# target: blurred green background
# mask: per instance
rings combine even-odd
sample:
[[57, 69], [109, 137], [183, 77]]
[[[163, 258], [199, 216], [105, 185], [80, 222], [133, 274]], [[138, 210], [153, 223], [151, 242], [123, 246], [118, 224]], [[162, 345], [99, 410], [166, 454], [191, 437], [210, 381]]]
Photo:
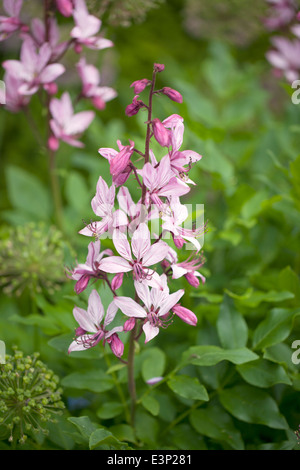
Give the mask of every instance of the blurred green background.
[[[28, 355], [39, 349], [44, 362], [57, 373], [63, 386], [66, 409], [59, 426], [50, 424], [49, 436], [32, 439], [36, 448], [91, 448], [91, 434], [85, 436], [82, 425], [93, 422], [92, 432], [103, 428], [111, 433], [106, 441], [97, 441], [96, 448], [117, 448], [218, 449], [297, 449], [295, 432], [300, 422], [299, 401], [300, 380], [299, 365], [292, 362], [292, 342], [300, 338], [299, 320], [300, 304], [300, 229], [299, 225], [300, 167], [300, 107], [291, 103], [289, 86], [274, 77], [265, 57], [272, 37], [261, 24], [267, 8], [264, 0], [246, 1], [165, 0], [160, 1], [113, 1], [103, 17], [103, 33], [114, 42], [114, 49], [99, 52], [89, 51], [86, 56], [101, 70], [103, 83], [116, 89], [119, 95], [100, 112], [83, 138], [85, 149], [75, 149], [61, 143], [57, 161], [64, 206], [64, 235], [54, 228], [53, 207], [48, 178], [48, 161], [35, 141], [25, 116], [0, 109], [1, 199], [1, 255], [0, 337], [6, 344], [9, 353], [14, 343]], [[174, 112], [183, 116], [185, 125], [183, 148], [199, 152], [203, 157], [189, 174], [197, 184], [182, 202], [204, 205], [208, 227], [203, 248], [206, 261], [202, 271], [208, 281], [195, 290], [185, 281], [172, 282], [171, 289], [185, 288], [184, 305], [195, 312], [199, 320], [195, 328], [177, 321], [145, 347], [141, 340], [136, 369], [139, 403], [136, 428], [132, 430], [124, 418], [118, 390], [120, 385], [127, 400], [126, 374], [107, 350], [99, 362], [99, 351], [89, 351], [68, 357], [67, 350], [76, 326], [72, 314], [74, 303], [85, 308], [90, 288], [79, 296], [75, 296], [73, 282], [67, 279], [64, 268], [85, 260], [89, 240], [77, 234], [84, 222], [94, 218], [90, 205], [99, 175], [110, 181], [109, 168], [97, 151], [100, 147], [116, 147], [117, 138], [125, 144], [130, 139], [142, 150], [145, 137], [145, 113], [129, 118], [124, 111], [133, 98], [133, 91], [129, 86], [135, 80], [151, 77], [153, 62], [165, 64], [165, 71], [158, 76], [158, 86], [170, 86], [183, 94], [183, 104], [177, 104], [162, 96], [155, 101], [154, 114], [162, 120]], [[70, 71], [60, 79], [61, 88], [76, 97], [81, 87], [76, 75]], [[16, 58], [20, 42], [1, 43], [1, 59]], [[43, 134], [45, 112], [33, 98], [33, 113]], [[161, 375], [167, 379], [150, 391], [145, 382], [149, 377]], [[101, 12], [102, 3], [95, 0], [88, 3], [91, 13]], [[77, 58], [72, 51], [64, 60], [71, 70]], [[191, 360], [177, 371], [178, 364], [192, 352], [198, 359]], [[60, 19], [63, 35], [68, 31], [69, 19]], [[110, 293], [99, 287], [104, 303], [109, 303]], [[138, 189], [131, 179], [130, 192], [138, 198]], [[76, 110], [91, 109], [88, 103], [79, 103]], [[5, 434], [1, 446], [8, 446]], [[107, 375], [106, 370], [114, 365], [115, 369]], [[102, 245], [110, 247], [110, 240], [105, 240]]]

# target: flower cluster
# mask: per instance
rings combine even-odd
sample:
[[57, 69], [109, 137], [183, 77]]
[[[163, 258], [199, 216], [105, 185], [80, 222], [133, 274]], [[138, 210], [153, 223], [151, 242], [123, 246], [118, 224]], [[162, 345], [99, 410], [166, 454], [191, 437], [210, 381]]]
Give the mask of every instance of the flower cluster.
[[290, 84], [299, 78], [300, 64], [300, 12], [297, 13], [297, 6], [295, 0], [267, 0], [270, 5], [270, 12], [268, 17], [264, 21], [265, 27], [272, 32], [276, 31], [277, 33], [271, 37], [272, 49], [266, 53], [266, 57], [274, 69], [274, 74], [278, 77], [284, 77]]
[[[187, 194], [195, 184], [188, 175], [192, 165], [201, 159], [201, 155], [191, 150], [182, 150], [184, 127], [183, 118], [176, 113], [162, 120], [153, 117], [153, 99], [162, 94], [179, 104], [183, 100], [179, 92], [168, 87], [155, 89], [156, 75], [164, 70], [163, 64], [154, 64], [152, 80], [142, 79], [132, 83], [135, 98], [126, 108], [126, 116], [132, 116], [143, 110], [147, 112], [145, 149], [139, 151], [132, 140], [126, 146], [117, 140], [117, 149], [100, 147], [99, 152], [109, 164], [112, 181], [110, 187], [100, 175], [96, 189], [96, 193], [91, 202], [93, 211], [100, 219], [85, 226], [79, 233], [94, 239], [89, 244], [86, 262], [78, 265], [68, 274], [76, 282], [75, 291], [79, 293], [86, 289], [90, 281], [101, 280], [109, 286], [114, 297], [105, 314], [99, 294], [95, 288], [90, 294], [87, 311], [75, 306], [73, 314], [80, 327], [76, 329], [76, 336], [69, 348], [69, 352], [81, 350], [95, 346], [102, 340], [108, 343], [116, 357], [122, 357], [125, 347], [118, 336], [120, 332], [135, 332], [137, 338], [144, 332], [146, 342], [152, 340], [162, 328], [167, 328], [176, 316], [191, 326], [197, 324], [197, 316], [179, 303], [185, 292], [183, 288], [171, 293], [167, 280], [183, 278], [195, 288], [206, 279], [199, 271], [204, 262], [199, 241], [205, 230], [205, 225], [185, 227], [189, 214], [186, 206], [180, 202], [180, 197]], [[118, 295], [117, 291], [122, 285], [126, 275], [133, 284], [136, 298]], [[141, 197], [135, 203], [125, 183], [131, 175], [139, 186]], [[176, 249], [192, 247], [193, 252], [185, 261], [179, 262]], [[108, 249], [101, 251], [101, 240], [102, 236], [111, 237], [115, 251]], [[107, 328], [116, 317], [118, 309], [126, 316], [123, 325]], [[157, 159], [154, 153], [152, 143], [165, 154]], [[149, 98], [147, 104], [140, 96], [149, 89]], [[158, 228], [150, 231], [152, 222]], [[116, 198], [120, 207], [115, 210]], [[143, 165], [138, 166], [142, 159]]]
[[22, 352], [14, 348], [14, 355], [6, 355], [6, 363], [0, 366], [0, 428], [2, 432], [5, 429], [10, 442], [19, 441], [22, 445], [26, 440], [28, 435], [32, 435], [41, 431], [45, 433], [45, 423], [53, 420], [53, 414], [60, 413], [64, 406], [61, 397], [62, 390], [59, 386], [59, 378], [38, 359], [40, 353], [36, 353], [31, 356], [24, 356]]
[[[104, 109], [106, 103], [116, 96], [115, 90], [106, 86], [100, 86], [101, 78], [98, 69], [93, 65], [87, 63], [83, 54], [84, 48], [99, 50], [112, 47], [113, 43], [99, 34], [101, 26], [101, 20], [94, 16], [89, 14], [84, 0], [44, 0], [44, 19], [34, 18], [30, 24], [25, 24], [21, 18], [21, 12], [23, 0], [3, 0], [3, 6], [7, 16], [0, 16], [0, 41], [7, 39], [13, 34], [18, 34], [22, 41], [19, 60], [5, 60], [2, 65], [5, 70], [4, 80], [6, 87], [6, 108], [13, 112], [26, 111], [33, 95], [41, 96], [41, 91], [46, 92], [46, 99], [41, 100], [47, 104], [49, 117], [49, 124], [48, 147], [53, 151], [58, 150], [60, 140], [77, 147], [82, 146], [79, 138], [93, 120], [95, 115], [94, 111], [82, 111], [75, 114], [69, 93], [65, 92], [60, 98], [54, 97], [58, 92], [58, 86], [57, 81], [66, 70], [61, 61], [66, 52], [72, 47], [80, 57], [76, 67], [82, 84], [81, 91], [76, 101], [80, 99], [88, 99], [95, 108], [100, 110]], [[57, 20], [57, 13], [69, 17], [73, 16], [74, 24], [69, 33], [69, 40], [60, 41], [59, 30]]]

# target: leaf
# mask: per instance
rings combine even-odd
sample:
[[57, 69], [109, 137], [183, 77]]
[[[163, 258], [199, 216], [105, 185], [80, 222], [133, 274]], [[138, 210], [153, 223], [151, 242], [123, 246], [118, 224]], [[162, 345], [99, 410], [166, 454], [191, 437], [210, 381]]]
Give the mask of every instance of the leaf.
[[234, 387], [220, 391], [219, 396], [220, 401], [224, 408], [236, 418], [247, 423], [261, 424], [276, 429], [288, 429], [288, 424], [285, 419], [281, 414], [276, 402], [269, 394], [250, 385], [238, 385]]
[[231, 292], [227, 290], [226, 291], [228, 295], [236, 299], [240, 304], [244, 306], [253, 308], [258, 306], [262, 302], [266, 302], [273, 303], [280, 302], [294, 298], [294, 293], [287, 291], [280, 291], [280, 292], [272, 290], [267, 292], [259, 291], [254, 291], [251, 287], [244, 294], [240, 296]]
[[151, 413], [152, 415], [157, 416], [159, 413], [160, 406], [158, 401], [156, 399], [149, 395], [146, 395], [146, 396], [142, 398], [141, 402], [145, 409]]
[[70, 374], [63, 378], [61, 382], [64, 387], [86, 390], [97, 393], [106, 391], [111, 390], [114, 386], [114, 382], [112, 378], [106, 375], [104, 371], [98, 369], [96, 370], [89, 370], [82, 372], [74, 372]]
[[68, 202], [71, 207], [75, 209], [79, 213], [84, 213], [86, 207], [89, 207], [89, 201], [90, 199], [89, 190], [84, 178], [83, 178], [81, 174], [75, 171], [71, 171], [68, 175], [66, 181], [65, 190], [65, 194]]
[[239, 431], [234, 426], [231, 416], [228, 414], [219, 406], [214, 405], [205, 409], [197, 409], [190, 413], [190, 421], [195, 430], [200, 434], [221, 442], [225, 442], [230, 445], [233, 449], [240, 450], [244, 450], [244, 444]]
[[11, 203], [14, 208], [30, 214], [30, 215], [39, 220], [47, 220], [51, 216], [52, 210], [52, 206], [49, 193], [48, 192], [40, 181], [32, 174], [19, 167], [13, 166], [8, 166], [6, 169], [6, 176], [8, 196]]
[[201, 346], [194, 346], [188, 349], [183, 355], [183, 363], [188, 363], [200, 366], [212, 366], [224, 360], [230, 361], [235, 364], [241, 364], [252, 361], [258, 358], [258, 356], [248, 348], [228, 349], [223, 349], [217, 346], [199, 345]]
[[117, 402], [106, 402], [98, 409], [96, 413], [99, 418], [104, 419], [110, 419], [115, 417], [121, 414], [124, 410], [123, 406], [121, 403]]
[[126, 424], [120, 424], [112, 426], [109, 429], [114, 436], [119, 440], [122, 441], [126, 441], [134, 443], [136, 443], [136, 439], [134, 433], [134, 431], [132, 427]]
[[238, 371], [245, 381], [252, 385], [263, 388], [273, 387], [272, 386], [278, 383], [282, 383], [286, 384], [291, 385], [292, 383], [285, 370], [281, 365], [273, 363], [264, 359], [259, 359], [259, 360], [245, 364], [240, 365], [236, 367], [237, 371]]
[[219, 316], [217, 322], [217, 329], [219, 338], [221, 343], [224, 348], [241, 348], [246, 346], [248, 338], [248, 329], [247, 324], [242, 315], [235, 309], [233, 301], [229, 298], [226, 295], [222, 304], [220, 308]]
[[201, 384], [197, 378], [193, 378], [185, 375], [180, 375], [173, 377], [167, 381], [167, 384], [172, 391], [180, 396], [188, 399], [208, 401], [209, 397], [205, 387]]
[[108, 445], [114, 449], [126, 449], [127, 445], [126, 444], [119, 441], [111, 432], [106, 429], [102, 428], [99, 428], [94, 431], [90, 436], [89, 442], [89, 446], [90, 450], [92, 450], [100, 446], [104, 445]]
[[72, 423], [79, 430], [80, 434], [83, 438], [85, 441], [89, 441], [90, 435], [97, 429], [97, 425], [96, 424], [91, 422], [90, 418], [86, 416], [82, 416], [80, 417], [72, 417], [68, 418], [68, 421]]
[[287, 338], [290, 333], [292, 326], [292, 320], [295, 315], [300, 313], [300, 310], [278, 309], [272, 309], [269, 313], [265, 320], [260, 323], [254, 332], [253, 337], [253, 349], [264, 349], [268, 347], [281, 342]]
[[143, 361], [141, 370], [142, 376], [145, 382], [154, 377], [162, 377], [165, 369], [166, 358], [165, 354], [161, 349], [153, 347], [145, 351], [146, 359]]

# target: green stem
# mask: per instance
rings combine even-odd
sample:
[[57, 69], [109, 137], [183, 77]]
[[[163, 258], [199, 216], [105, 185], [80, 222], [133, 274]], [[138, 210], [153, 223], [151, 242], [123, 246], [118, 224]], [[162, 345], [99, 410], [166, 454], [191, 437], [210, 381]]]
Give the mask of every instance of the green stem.
[[[113, 371], [111, 374], [113, 379], [122, 404], [124, 408], [125, 417], [127, 422], [130, 423], [131, 419], [131, 418], [128, 406], [124, 394], [117, 377], [115, 373]], [[111, 363], [109, 358], [107, 354], [106, 355], [104, 350], [104, 355], [108, 368], [112, 367], [111, 366]]]
[[134, 361], [135, 347], [136, 325], [131, 331], [129, 342], [128, 363], [128, 387], [131, 400], [131, 408], [130, 421], [133, 428], [135, 424], [136, 397], [136, 388], [134, 374]]

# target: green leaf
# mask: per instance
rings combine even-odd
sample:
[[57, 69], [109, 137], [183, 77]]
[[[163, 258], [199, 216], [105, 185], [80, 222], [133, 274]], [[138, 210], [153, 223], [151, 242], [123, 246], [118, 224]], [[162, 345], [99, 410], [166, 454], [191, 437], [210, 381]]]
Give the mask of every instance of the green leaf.
[[141, 369], [142, 376], [145, 382], [154, 377], [162, 377], [165, 369], [166, 359], [165, 353], [159, 348], [154, 347], [145, 351], [144, 353], [146, 357], [142, 364], [142, 371]]
[[253, 339], [253, 349], [264, 349], [275, 344], [279, 343], [283, 341], [289, 336], [292, 326], [292, 320], [295, 315], [300, 313], [300, 310], [278, 309], [272, 309], [269, 313], [265, 320], [260, 323], [254, 332]]
[[294, 293], [287, 291], [276, 291], [272, 290], [267, 292], [259, 291], [255, 291], [254, 292], [252, 288], [248, 288], [244, 295], [238, 295], [226, 290], [227, 294], [232, 297], [236, 299], [241, 305], [251, 308], [257, 307], [260, 303], [265, 302], [273, 303], [280, 302], [294, 298]]
[[7, 188], [9, 199], [14, 208], [28, 213], [38, 220], [48, 220], [52, 211], [52, 206], [49, 193], [48, 192], [40, 181], [32, 174], [16, 166], [8, 166], [6, 169], [6, 174]]
[[197, 378], [193, 378], [185, 375], [179, 375], [168, 379], [167, 384], [172, 391], [177, 394], [183, 397], [188, 399], [208, 401], [209, 397], [205, 387], [201, 384]]
[[278, 383], [282, 383], [286, 384], [291, 385], [292, 383], [285, 370], [281, 365], [273, 363], [267, 360], [263, 359], [259, 359], [259, 360], [245, 364], [240, 365], [236, 367], [237, 371], [238, 371], [245, 381], [252, 385], [263, 388], [273, 387], [272, 386]]
[[109, 445], [111, 448], [116, 449], [126, 449], [127, 445], [126, 444], [119, 441], [111, 432], [106, 429], [102, 428], [99, 428], [94, 431], [90, 436], [89, 442], [89, 446], [90, 450], [92, 450], [100, 446], [105, 445]]
[[91, 422], [90, 418], [87, 416], [82, 416], [80, 417], [72, 417], [68, 418], [68, 421], [72, 423], [79, 430], [80, 434], [83, 438], [85, 441], [89, 441], [90, 435], [97, 429], [97, 425], [95, 423]]
[[199, 433], [212, 439], [229, 444], [233, 449], [240, 450], [244, 450], [244, 444], [239, 431], [234, 426], [231, 416], [228, 414], [219, 406], [214, 405], [205, 409], [197, 409], [190, 413], [190, 421], [195, 430]]
[[97, 393], [102, 392], [110, 390], [114, 387], [114, 382], [112, 378], [108, 376], [104, 371], [98, 369], [96, 370], [89, 370], [82, 372], [74, 372], [70, 374], [63, 378], [61, 382], [63, 386], [76, 389], [88, 390]]
[[112, 426], [109, 429], [114, 436], [119, 440], [122, 441], [126, 441], [134, 443], [136, 443], [136, 439], [134, 433], [134, 431], [132, 427], [126, 424], [120, 424]]
[[224, 408], [236, 418], [247, 423], [261, 424], [276, 429], [288, 429], [288, 424], [283, 416], [282, 416], [275, 400], [266, 392], [249, 385], [238, 385], [234, 387], [220, 391], [219, 396], [220, 401]]
[[219, 338], [222, 346], [229, 349], [234, 348], [241, 348], [246, 346], [248, 338], [248, 329], [247, 324], [242, 315], [235, 309], [233, 301], [229, 298], [226, 295], [222, 304], [220, 308], [219, 316], [217, 322], [217, 329]]
[[97, 411], [96, 413], [99, 418], [104, 419], [110, 419], [115, 417], [121, 414], [124, 410], [123, 405], [118, 402], [114, 402], [110, 401], [112, 402], [107, 402], [102, 405]]
[[258, 358], [258, 356], [248, 348], [228, 349], [223, 349], [217, 346], [203, 345], [198, 346], [194, 346], [188, 349], [183, 355], [183, 363], [188, 363], [200, 366], [212, 366], [224, 360], [230, 361], [235, 364], [241, 364], [252, 361]]
[[156, 399], [149, 395], [147, 395], [142, 398], [141, 402], [145, 409], [151, 413], [152, 415], [157, 416], [159, 413], [160, 407], [159, 403]]

